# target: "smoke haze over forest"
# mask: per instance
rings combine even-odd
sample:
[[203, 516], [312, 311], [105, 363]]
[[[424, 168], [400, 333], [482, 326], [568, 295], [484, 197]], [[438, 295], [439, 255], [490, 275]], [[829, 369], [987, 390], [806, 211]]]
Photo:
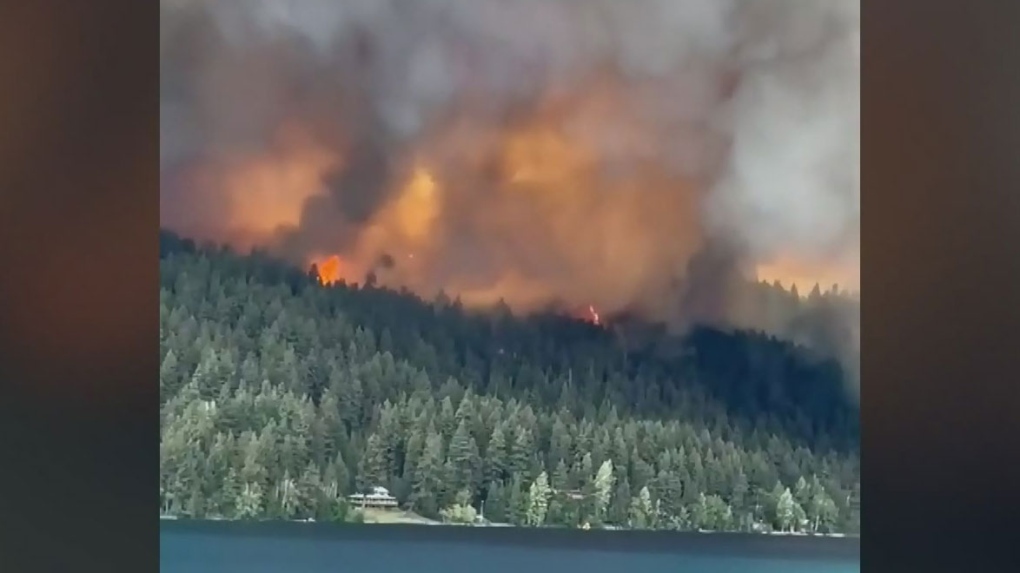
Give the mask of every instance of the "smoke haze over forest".
[[[860, 5], [856, 0], [558, 0], [346, 0], [252, 1], [161, 1], [161, 224], [192, 237], [267, 249], [305, 266], [336, 257], [338, 277], [359, 283], [371, 271], [382, 284], [407, 287], [427, 297], [442, 289], [471, 306], [505, 301], [516, 310], [529, 311], [555, 300], [608, 312], [630, 310], [674, 324], [698, 318], [743, 325], [747, 303], [734, 285], [753, 278], [796, 284], [803, 295], [815, 284], [859, 291], [859, 149]], [[856, 337], [859, 313], [829, 319], [849, 323]]]

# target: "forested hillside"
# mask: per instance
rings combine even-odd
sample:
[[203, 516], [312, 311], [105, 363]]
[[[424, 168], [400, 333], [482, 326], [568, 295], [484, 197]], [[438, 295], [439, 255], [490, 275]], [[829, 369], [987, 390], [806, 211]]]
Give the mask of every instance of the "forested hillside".
[[161, 235], [160, 288], [161, 513], [195, 517], [348, 519], [344, 496], [375, 485], [387, 486], [404, 507], [427, 517], [467, 521], [480, 509], [488, 520], [515, 524], [733, 530], [759, 529], [856, 532], [859, 525], [859, 435], [856, 409], [844, 399], [842, 373], [836, 362], [810, 358], [790, 344], [763, 335], [699, 329], [675, 343], [677, 352], [660, 352], [661, 344], [623, 349], [613, 329], [563, 317], [516, 318], [507, 312], [469, 313], [450, 300], [425, 302], [410, 294], [370, 287], [322, 286], [305, 272], [262, 255], [241, 256], [222, 249], [203, 249], [166, 232]]

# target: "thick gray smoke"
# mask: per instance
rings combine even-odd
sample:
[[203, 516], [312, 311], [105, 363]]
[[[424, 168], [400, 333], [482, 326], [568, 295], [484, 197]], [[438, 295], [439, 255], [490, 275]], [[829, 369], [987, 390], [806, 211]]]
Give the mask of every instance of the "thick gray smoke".
[[[845, 287], [859, 288], [859, 2], [855, 0], [270, 0], [166, 1], [161, 2], [161, 144], [163, 224], [186, 233], [241, 243], [264, 243], [298, 259], [337, 251], [350, 257], [395, 257], [394, 276], [422, 292], [441, 288], [498, 295], [523, 308], [553, 298], [601, 304], [608, 310], [639, 307], [654, 313], [743, 322], [743, 303], [735, 302], [731, 283], [777, 261], [797, 261], [824, 281], [836, 275]], [[425, 239], [409, 230], [408, 215], [387, 214], [417, 161], [425, 159], [443, 192]], [[534, 183], [518, 183], [523, 168], [508, 174], [506, 164], [517, 130], [530, 134], [530, 162], [545, 170]], [[528, 129], [550, 125], [558, 138], [583, 151], [580, 160]], [[428, 261], [427, 269], [411, 269], [401, 249]], [[402, 233], [374, 233], [387, 222], [401, 221]]]

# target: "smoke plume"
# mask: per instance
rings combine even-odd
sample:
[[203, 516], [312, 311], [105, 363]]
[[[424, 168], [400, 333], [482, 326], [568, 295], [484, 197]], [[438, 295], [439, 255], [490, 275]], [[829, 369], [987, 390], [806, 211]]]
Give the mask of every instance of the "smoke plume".
[[746, 322], [746, 305], [733, 284], [751, 278], [796, 282], [804, 292], [816, 283], [859, 289], [859, 4], [858, 0], [420, 0], [166, 1], [161, 2], [161, 195], [163, 224], [191, 236], [274, 250], [304, 265], [336, 255], [340, 276], [355, 283], [374, 270], [380, 283], [406, 286], [428, 297], [441, 289], [468, 304], [506, 303], [525, 312], [557, 300], [606, 312], [626, 309], [665, 319]]

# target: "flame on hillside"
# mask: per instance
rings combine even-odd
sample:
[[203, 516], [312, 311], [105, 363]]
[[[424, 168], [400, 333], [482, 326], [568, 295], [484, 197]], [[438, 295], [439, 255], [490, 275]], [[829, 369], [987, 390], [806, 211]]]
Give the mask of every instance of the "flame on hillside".
[[[305, 257], [304, 264], [316, 264], [321, 284], [362, 283], [371, 272], [382, 285], [408, 287], [429, 298], [441, 290], [457, 297], [468, 307], [490, 306], [502, 300], [517, 310], [532, 310], [554, 299], [598, 301], [585, 307], [583, 319], [598, 325], [600, 321], [596, 306], [620, 310], [645, 294], [664, 274], [661, 270], [686, 260], [702, 246], [697, 187], [685, 174], [670, 172], [643, 157], [659, 144], [626, 116], [626, 107], [612, 98], [612, 87], [549, 99], [524, 118], [505, 126], [478, 126], [466, 121], [454, 122], [410, 151], [396, 170], [384, 200], [366, 221], [355, 224], [341, 220], [335, 222], [340, 250], [321, 245], [337, 254]], [[229, 225], [216, 237], [244, 246], [284, 243], [319, 206], [325, 212], [331, 199], [326, 181], [346, 169], [340, 153], [320, 144], [296, 122], [287, 122], [278, 132], [271, 148], [219, 164], [205, 165], [192, 173], [200, 188], [222, 188]], [[803, 295], [818, 281], [826, 288], [834, 283], [850, 289], [857, 269], [850, 265], [806, 264], [791, 256], [757, 266], [757, 279], [797, 286]], [[578, 125], [595, 125], [613, 135], [605, 149], [593, 148], [590, 138], [579, 138], [570, 131]], [[606, 157], [620, 159], [617, 168]]]
[[[442, 291], [472, 308], [503, 303], [524, 313], [560, 302], [595, 323], [624, 310], [670, 321], [683, 313], [677, 291], [696, 283], [711, 296], [734, 274], [709, 268], [706, 277], [692, 277], [691, 260], [717, 244], [751, 245], [731, 266], [806, 292], [816, 283], [858, 289], [856, 264], [803, 256], [844, 246], [846, 228], [854, 225], [853, 166], [854, 62], [842, 38], [857, 32], [853, 11], [838, 3], [731, 2], [655, 3], [642, 10], [618, 9], [617, 2], [484, 0], [415, 4], [410, 17], [383, 2], [373, 9], [343, 1], [305, 2], [279, 9], [272, 3], [190, 4], [161, 12], [161, 123], [162, 223], [192, 237], [228, 242], [237, 248], [263, 247], [305, 266], [315, 264], [322, 284], [363, 283], [370, 274], [382, 286], [405, 287], [428, 299]], [[721, 295], [703, 297], [712, 308], [733, 304]]]
[[312, 265], [316, 272], [320, 284], [327, 286], [333, 285], [341, 282], [344, 278], [342, 273], [343, 267], [340, 257], [336, 255], [332, 255], [327, 257], [312, 260]]
[[[334, 252], [343, 263], [343, 279], [350, 283], [362, 282], [370, 272], [381, 285], [410, 288], [428, 298], [442, 290], [472, 307], [490, 306], [502, 300], [518, 312], [537, 309], [558, 298], [591, 308], [623, 308], [642, 296], [649, 285], [662, 281], [663, 269], [683, 261], [699, 248], [701, 234], [697, 209], [698, 190], [687, 175], [668, 170], [644, 157], [661, 144], [632, 117], [610, 81], [597, 79], [590, 90], [546, 98], [529, 113], [503, 125], [476, 124], [467, 117], [433, 133], [394, 162], [393, 177], [385, 184], [384, 199], [367, 220], [354, 224], [339, 218], [332, 224], [338, 243], [314, 245], [315, 252]], [[317, 205], [325, 211], [333, 199], [321, 182], [313, 195], [307, 191], [315, 177], [276, 179], [277, 195], [299, 198], [303, 218], [318, 216]], [[319, 181], [343, 171], [339, 157], [327, 157], [308, 147], [309, 159], [296, 165], [319, 167]], [[259, 228], [274, 229], [276, 240], [285, 245], [294, 226], [289, 215], [277, 225], [262, 223]], [[574, 129], [605, 130], [604, 148], [596, 147], [589, 133], [579, 135]], [[266, 172], [281, 160], [273, 156], [264, 158]], [[255, 220], [250, 207], [238, 221]], [[322, 257], [305, 257], [304, 264], [318, 263]], [[296, 206], [291, 205], [279, 212], [292, 213]]]

